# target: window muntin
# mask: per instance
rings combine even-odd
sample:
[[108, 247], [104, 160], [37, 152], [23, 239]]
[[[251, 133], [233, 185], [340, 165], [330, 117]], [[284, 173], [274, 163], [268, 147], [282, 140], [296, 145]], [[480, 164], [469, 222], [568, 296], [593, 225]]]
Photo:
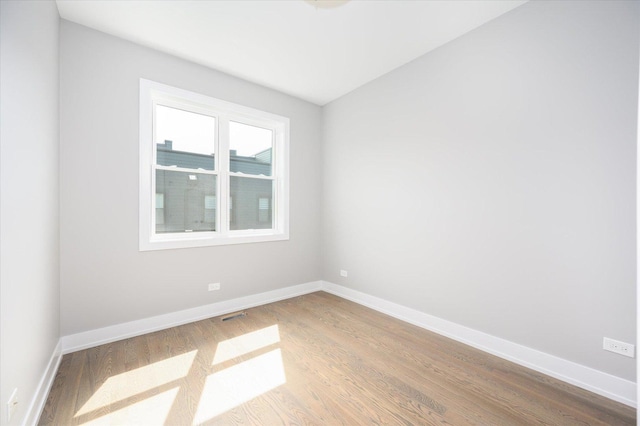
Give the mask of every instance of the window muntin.
[[288, 239], [288, 119], [278, 116], [142, 79], [140, 86], [140, 250], [150, 250]]

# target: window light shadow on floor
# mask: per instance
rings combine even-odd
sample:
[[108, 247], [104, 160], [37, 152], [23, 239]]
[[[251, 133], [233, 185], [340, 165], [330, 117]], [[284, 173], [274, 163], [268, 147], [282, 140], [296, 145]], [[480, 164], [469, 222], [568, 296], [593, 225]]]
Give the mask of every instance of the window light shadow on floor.
[[[286, 383], [286, 378], [281, 349], [274, 346], [281, 342], [278, 326], [275, 325], [247, 333], [218, 343], [213, 359], [205, 359], [195, 350], [171, 357], [143, 367], [112, 376], [103, 383], [100, 387], [75, 414], [74, 419], [85, 425], [142, 424], [148, 425], [163, 424], [172, 419], [172, 409], [176, 398], [187, 378], [190, 383], [197, 383], [201, 390], [195, 416], [191, 422], [197, 424], [211, 420], [217, 416]], [[202, 368], [206, 369], [206, 377], [202, 377]], [[193, 392], [193, 385], [188, 392]]]
[[283, 363], [280, 349], [274, 350], [211, 375], [207, 378], [195, 418], [194, 423], [199, 424], [227, 411], [275, 388], [286, 382]]

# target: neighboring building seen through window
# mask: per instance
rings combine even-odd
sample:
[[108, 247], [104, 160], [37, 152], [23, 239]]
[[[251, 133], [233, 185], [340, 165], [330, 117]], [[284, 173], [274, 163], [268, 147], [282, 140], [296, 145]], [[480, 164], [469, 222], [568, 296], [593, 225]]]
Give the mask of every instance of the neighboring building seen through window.
[[288, 119], [141, 79], [140, 142], [141, 168], [140, 195], [140, 249], [145, 250], [288, 239]]

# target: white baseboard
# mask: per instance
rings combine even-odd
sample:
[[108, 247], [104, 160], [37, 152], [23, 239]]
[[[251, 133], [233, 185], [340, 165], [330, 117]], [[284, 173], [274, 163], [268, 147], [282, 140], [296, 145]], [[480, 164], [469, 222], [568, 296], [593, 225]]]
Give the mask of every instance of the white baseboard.
[[[61, 352], [65, 354], [111, 342], [152, 332], [216, 316], [322, 290], [431, 331], [526, 367], [630, 406], [636, 408], [636, 383], [533, 349], [376, 297], [325, 281], [317, 281], [194, 308], [65, 336], [61, 338]], [[39, 410], [29, 412], [39, 413], [44, 405], [46, 394], [51, 384], [43, 388], [45, 393]], [[40, 400], [38, 395], [31, 408], [38, 406], [35, 402]], [[58, 356], [53, 373], [57, 370]]]
[[52, 354], [48, 364], [40, 381], [36, 390], [36, 392], [30, 404], [25, 417], [24, 425], [36, 425], [43, 410], [50, 390], [62, 358], [62, 342], [59, 340]]
[[62, 337], [62, 353], [65, 354], [111, 342], [165, 329], [240, 310], [270, 303], [321, 290], [322, 282], [316, 281], [234, 299], [143, 319], [92, 330]]
[[633, 407], [637, 407], [636, 394], [636, 383], [524, 346], [412, 309], [401, 305], [329, 282], [323, 282], [322, 289], [327, 292], [349, 300], [404, 321], [447, 337], [510, 361], [627, 405]]

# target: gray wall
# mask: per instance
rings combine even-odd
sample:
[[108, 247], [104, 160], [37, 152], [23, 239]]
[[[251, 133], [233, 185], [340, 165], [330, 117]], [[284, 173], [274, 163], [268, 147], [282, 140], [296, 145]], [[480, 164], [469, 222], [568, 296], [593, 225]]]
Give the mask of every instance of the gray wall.
[[59, 134], [58, 97], [58, 38], [59, 22], [57, 8], [54, 2], [1, 1], [0, 6], [0, 108], [2, 115], [0, 122], [0, 327], [0, 423], [6, 424], [7, 402], [14, 388], [18, 388], [18, 410], [12, 419], [12, 424], [21, 424], [57, 344], [59, 336], [59, 281], [58, 250], [59, 246], [58, 147]]
[[[533, 1], [327, 105], [324, 110], [323, 175], [323, 275], [324, 279], [630, 380], [635, 380], [635, 360], [601, 350], [603, 335], [635, 344], [635, 264], [636, 130], [638, 83], [638, 2]], [[341, 279], [338, 269], [347, 269], [350, 277]]]
[[[60, 29], [61, 115], [61, 334], [65, 335], [308, 282], [320, 279], [319, 233], [320, 219], [317, 201], [320, 197], [320, 147], [321, 111], [320, 107], [153, 50], [62, 20]], [[141, 77], [288, 117], [291, 121], [290, 138], [291, 174], [290, 241], [146, 252], [138, 252], [138, 86]], [[222, 288], [219, 292], [206, 292], [209, 282], [221, 282]]]

